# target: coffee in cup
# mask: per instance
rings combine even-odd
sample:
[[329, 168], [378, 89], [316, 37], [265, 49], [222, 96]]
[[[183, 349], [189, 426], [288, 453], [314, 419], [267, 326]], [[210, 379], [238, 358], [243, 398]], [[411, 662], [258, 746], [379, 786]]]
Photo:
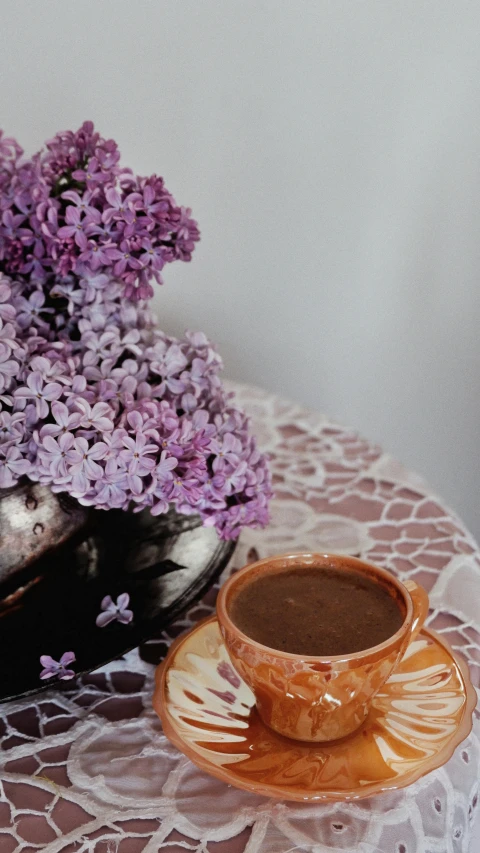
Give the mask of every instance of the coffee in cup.
[[328, 741], [349, 735], [363, 723], [374, 697], [389, 677], [423, 623], [428, 610], [428, 595], [413, 580], [403, 584], [385, 570], [352, 557], [306, 553], [271, 557], [248, 566], [233, 575], [221, 589], [217, 601], [217, 614], [221, 631], [233, 666], [255, 693], [257, 710], [264, 722], [280, 734], [303, 741]]
[[244, 585], [232, 599], [230, 607], [230, 618], [240, 631], [264, 646], [297, 655], [328, 657], [357, 652], [380, 644], [396, 633], [404, 621], [406, 609], [403, 600], [395, 588], [378, 583], [359, 571], [326, 566], [317, 568], [299, 566], [260, 575]]

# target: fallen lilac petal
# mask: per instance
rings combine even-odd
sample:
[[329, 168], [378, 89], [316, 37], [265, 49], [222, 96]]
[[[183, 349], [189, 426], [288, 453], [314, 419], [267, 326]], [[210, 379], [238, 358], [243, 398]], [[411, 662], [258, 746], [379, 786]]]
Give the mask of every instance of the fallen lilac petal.
[[54, 677], [57, 673], [54, 671], [46, 668], [41, 671], [40, 675], [40, 679], [45, 680]]
[[108, 610], [99, 614], [96, 618], [96, 625], [101, 628], [105, 627], [113, 621], [116, 621], [117, 615], [115, 611]]
[[128, 593], [121, 593], [117, 598], [116, 606], [121, 610], [123, 610], [128, 607], [128, 605], [130, 601], [130, 597]]
[[117, 617], [117, 621], [123, 624], [128, 624], [132, 621], [133, 617], [133, 611], [126, 609], [127, 610], [122, 610], [118, 612]]
[[58, 677], [62, 680], [69, 680], [75, 677], [76, 673], [72, 670], [64, 670], [61, 675], [60, 673]]

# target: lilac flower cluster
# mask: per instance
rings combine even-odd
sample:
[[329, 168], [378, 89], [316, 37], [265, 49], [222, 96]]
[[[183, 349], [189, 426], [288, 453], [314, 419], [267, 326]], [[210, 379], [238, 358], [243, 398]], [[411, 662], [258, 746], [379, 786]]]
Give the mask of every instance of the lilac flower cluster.
[[183, 341], [167, 336], [156, 327], [145, 304], [128, 302], [122, 297], [123, 285], [102, 275], [81, 279], [69, 275], [56, 282], [47, 301], [40, 287], [0, 277], [0, 487], [13, 486], [21, 475], [50, 486], [55, 492], [66, 491], [82, 504], [100, 509], [133, 507], [136, 512], [148, 506], [153, 514], [165, 513], [172, 504], [183, 514], [199, 513], [206, 525], [214, 525], [224, 538], [236, 537], [243, 526], [266, 524], [271, 487], [266, 458], [258, 451], [246, 418], [226, 394], [219, 377], [222, 361], [202, 333], [187, 333]]
[[161, 271], [164, 265], [175, 260], [190, 261], [199, 232], [190, 210], [177, 205], [160, 176], [136, 177], [131, 170], [120, 166], [120, 153], [115, 141], [103, 139], [90, 122], [85, 122], [79, 130], [60, 133], [46, 143], [46, 149], [26, 160], [22, 159], [23, 151], [14, 139], [4, 137], [0, 130], [0, 269], [17, 279], [23, 277], [44, 285], [54, 283], [55, 278], [73, 273], [79, 276], [104, 273], [124, 283], [127, 299], [147, 299], [153, 295], [151, 280], [162, 282]]
[[187, 333], [182, 341], [167, 336], [157, 328], [144, 300], [152, 294], [150, 279], [159, 279], [162, 265], [177, 258], [189, 260], [199, 233], [188, 209], [178, 208], [159, 177], [134, 178], [130, 170], [119, 167], [119, 152], [114, 141], [102, 139], [87, 121], [79, 131], [57, 134], [43, 152], [24, 162], [17, 141], [0, 136], [0, 488], [12, 487], [24, 475], [97, 509], [149, 509], [154, 514], [164, 513], [173, 505], [181, 514], [200, 514], [206, 525], [214, 525], [223, 538], [234, 538], [244, 526], [263, 526], [267, 521], [271, 486], [267, 463], [249, 432], [247, 419], [225, 392], [219, 377], [222, 361], [202, 333]]

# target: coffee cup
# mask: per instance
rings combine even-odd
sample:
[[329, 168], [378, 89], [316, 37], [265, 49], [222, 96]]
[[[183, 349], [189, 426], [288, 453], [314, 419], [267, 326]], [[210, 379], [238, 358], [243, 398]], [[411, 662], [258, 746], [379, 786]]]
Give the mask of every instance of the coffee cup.
[[[233, 666], [255, 694], [257, 712], [265, 724], [281, 735], [304, 742], [326, 742], [346, 737], [361, 726], [367, 715], [373, 699], [391, 675], [423, 624], [428, 611], [428, 597], [426, 591], [411, 579], [402, 583], [389, 572], [370, 563], [348, 556], [308, 553], [272, 556], [249, 565], [232, 575], [220, 590], [217, 601], [217, 616], [221, 632]], [[295, 582], [295, 574], [306, 569], [322, 572], [358, 573], [369, 582], [375, 584], [395, 601], [400, 611], [399, 627], [383, 641], [367, 648], [334, 655], [311, 655], [270, 647], [261, 643], [244, 633], [232, 619], [232, 606], [240, 592], [258, 580], [271, 577], [276, 584], [281, 574], [289, 573]]]

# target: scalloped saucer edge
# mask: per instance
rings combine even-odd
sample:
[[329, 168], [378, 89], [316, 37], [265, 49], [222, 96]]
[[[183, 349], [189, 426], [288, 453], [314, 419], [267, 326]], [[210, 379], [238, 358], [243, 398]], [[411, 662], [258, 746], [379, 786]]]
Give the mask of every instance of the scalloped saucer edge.
[[476, 697], [466, 665], [435, 632], [424, 628], [410, 645], [396, 670], [375, 698], [370, 713], [361, 728], [347, 738], [326, 744], [304, 744], [278, 735], [263, 724], [255, 710], [253, 693], [233, 669], [223, 642], [216, 617], [212, 616], [202, 621], [172, 644], [165, 659], [157, 669], [153, 706], [170, 741], [204, 771], [236, 787], [274, 798], [297, 801], [354, 800], [406, 786], [445, 763], [470, 732]]

